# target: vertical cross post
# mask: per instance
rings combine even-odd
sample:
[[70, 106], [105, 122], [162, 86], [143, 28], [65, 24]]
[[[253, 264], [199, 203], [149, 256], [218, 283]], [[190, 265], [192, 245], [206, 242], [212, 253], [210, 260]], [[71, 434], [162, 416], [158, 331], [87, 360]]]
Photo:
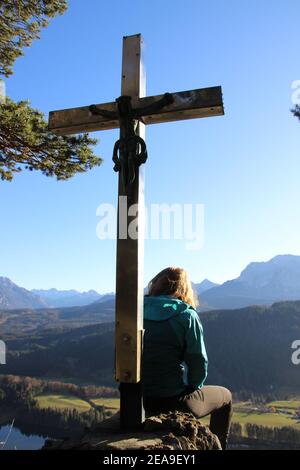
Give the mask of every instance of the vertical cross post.
[[[144, 196], [143, 166], [136, 166], [135, 170], [136, 176], [132, 184], [126, 189], [123, 184], [121, 172], [119, 173], [118, 192], [118, 218], [117, 241], [116, 280], [116, 325], [115, 329], [116, 351], [116, 380], [120, 382], [120, 425], [123, 430], [131, 430], [139, 428], [144, 420], [144, 413], [142, 396], [141, 373], [142, 342], [143, 328], [143, 244]], [[123, 37], [122, 79], [121, 96], [129, 96], [133, 99], [145, 96], [145, 79], [142, 58], [142, 36], [138, 35]], [[135, 133], [144, 139], [145, 125], [139, 122]], [[120, 139], [126, 138], [126, 129], [120, 125]]]

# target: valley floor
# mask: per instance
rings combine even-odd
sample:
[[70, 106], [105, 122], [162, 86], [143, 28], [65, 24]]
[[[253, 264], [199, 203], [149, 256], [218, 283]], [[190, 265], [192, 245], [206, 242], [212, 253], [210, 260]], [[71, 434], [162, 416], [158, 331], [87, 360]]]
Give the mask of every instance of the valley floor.
[[[241, 424], [243, 429], [247, 423], [259, 425], [267, 427], [292, 427], [300, 431], [300, 400], [292, 400], [288, 401], [283, 401], [271, 402], [265, 405], [257, 405], [250, 402], [239, 402], [234, 405], [233, 423], [237, 423]], [[36, 397], [40, 407], [65, 408], [74, 408], [80, 412], [86, 411], [90, 408], [91, 404], [75, 396], [66, 395], [45, 394]], [[98, 398], [90, 400], [93, 404], [100, 407], [104, 407], [113, 413], [119, 409], [119, 398]], [[209, 417], [206, 417], [201, 420], [206, 424], [209, 422]]]
[[[112, 388], [97, 388], [93, 386], [84, 387], [68, 383], [54, 381], [44, 382], [29, 377], [25, 378], [13, 376], [3, 377], [4, 392], [0, 416], [0, 427], [11, 422], [13, 418], [17, 418], [22, 424], [26, 423], [26, 432], [30, 432], [31, 425], [37, 434], [41, 426], [49, 425], [52, 419], [53, 428], [61, 433], [62, 429], [73, 431], [72, 426], [77, 426], [77, 432], [83, 426], [91, 424], [97, 420], [110, 416], [119, 410], [120, 403], [117, 390]], [[256, 401], [243, 401], [235, 402], [231, 435], [232, 448], [244, 448], [256, 448], [257, 444], [265, 448], [274, 448], [277, 444], [286, 448], [300, 448], [300, 398], [296, 397], [289, 400], [275, 401], [264, 403]], [[209, 424], [209, 417], [205, 417], [200, 420], [205, 424]], [[27, 407], [28, 403], [34, 403], [33, 408]], [[22, 389], [22, 399], [17, 398]], [[11, 400], [6, 399], [11, 395]], [[69, 421], [69, 425], [65, 424]]]
[[[250, 402], [239, 402], [234, 405], [234, 409], [233, 422], [243, 425], [248, 423], [260, 425], [268, 427], [282, 427], [289, 426], [300, 430], [300, 400], [293, 400], [289, 401], [283, 401], [271, 402], [265, 405], [257, 405]], [[40, 407], [45, 408], [49, 407], [61, 409], [64, 408], [74, 408], [80, 412], [88, 410], [91, 406], [89, 402], [72, 395], [54, 394], [45, 394], [36, 396]], [[112, 411], [117, 411], [119, 408], [119, 398], [97, 398], [91, 400], [95, 405], [104, 407]], [[209, 416], [202, 419], [205, 423], [209, 421]]]

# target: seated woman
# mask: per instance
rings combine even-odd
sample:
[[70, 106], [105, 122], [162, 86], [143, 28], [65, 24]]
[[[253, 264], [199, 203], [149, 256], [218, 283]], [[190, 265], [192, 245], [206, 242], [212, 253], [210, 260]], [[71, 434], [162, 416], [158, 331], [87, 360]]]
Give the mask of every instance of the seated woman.
[[[148, 294], [144, 299], [144, 326], [145, 330], [144, 341], [143, 363], [144, 407], [147, 412], [163, 412], [175, 410], [192, 413], [195, 417], [200, 418], [210, 414], [210, 430], [219, 437], [222, 449], [226, 449], [232, 413], [232, 397], [229, 390], [220, 386], [203, 386], [207, 373], [208, 361], [203, 336], [203, 329], [196, 310], [196, 299], [186, 271], [180, 268], [170, 268], [163, 270], [150, 281]], [[187, 377], [184, 381], [184, 372], [187, 368]]]

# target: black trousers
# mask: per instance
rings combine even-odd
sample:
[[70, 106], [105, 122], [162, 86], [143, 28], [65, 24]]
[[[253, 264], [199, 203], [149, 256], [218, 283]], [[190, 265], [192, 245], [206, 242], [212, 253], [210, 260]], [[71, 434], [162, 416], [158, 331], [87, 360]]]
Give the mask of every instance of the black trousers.
[[156, 412], [179, 411], [192, 413], [197, 418], [201, 418], [210, 415], [210, 429], [219, 439], [223, 450], [226, 449], [227, 442], [229, 433], [232, 414], [232, 396], [229, 390], [220, 386], [203, 386], [202, 388], [189, 393], [185, 393], [172, 397], [144, 397], [144, 407], [147, 412]]

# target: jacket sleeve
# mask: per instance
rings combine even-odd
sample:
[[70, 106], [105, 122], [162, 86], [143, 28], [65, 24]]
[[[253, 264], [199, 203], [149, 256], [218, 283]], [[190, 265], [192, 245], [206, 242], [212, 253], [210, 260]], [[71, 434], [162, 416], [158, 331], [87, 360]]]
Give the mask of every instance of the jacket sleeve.
[[185, 337], [185, 344], [184, 361], [187, 366], [187, 378], [188, 386], [194, 389], [200, 388], [203, 384], [207, 376], [208, 360], [203, 335], [203, 328], [196, 312], [192, 312], [189, 321], [189, 325]]

